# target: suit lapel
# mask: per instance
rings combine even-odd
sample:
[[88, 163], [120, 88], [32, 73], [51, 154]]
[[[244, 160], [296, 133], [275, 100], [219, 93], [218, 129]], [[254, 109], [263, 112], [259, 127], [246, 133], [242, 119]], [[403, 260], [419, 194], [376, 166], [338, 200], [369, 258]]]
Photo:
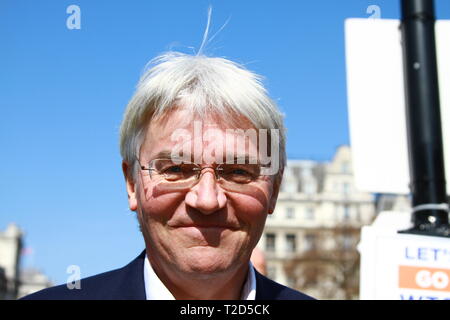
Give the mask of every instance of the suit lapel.
[[272, 285], [271, 281], [262, 275], [257, 271], [255, 269], [256, 287], [256, 295], [255, 300], [275, 300], [278, 294], [278, 288]]
[[117, 276], [117, 280], [119, 285], [119, 289], [114, 294], [116, 299], [125, 300], [146, 300], [144, 277], [143, 272], [145, 255], [145, 249], [139, 256], [127, 265], [123, 267], [121, 271]]

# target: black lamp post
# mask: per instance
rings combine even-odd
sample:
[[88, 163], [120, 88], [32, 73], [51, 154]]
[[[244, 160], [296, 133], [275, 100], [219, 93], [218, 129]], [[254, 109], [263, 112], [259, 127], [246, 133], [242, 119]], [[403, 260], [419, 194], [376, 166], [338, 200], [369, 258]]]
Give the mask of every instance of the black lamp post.
[[440, 109], [434, 26], [435, 21], [433, 0], [401, 0], [401, 24], [403, 56], [406, 111], [408, 138], [410, 177], [410, 187], [412, 195], [412, 219], [413, 225], [411, 229], [398, 232], [426, 235], [450, 237], [449, 206], [446, 191], [446, 187]]

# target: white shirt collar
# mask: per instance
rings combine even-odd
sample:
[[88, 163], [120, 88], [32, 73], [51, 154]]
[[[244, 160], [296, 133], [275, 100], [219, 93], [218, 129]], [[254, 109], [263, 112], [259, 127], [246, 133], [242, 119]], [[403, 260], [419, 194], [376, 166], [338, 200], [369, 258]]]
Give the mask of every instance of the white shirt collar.
[[[154, 271], [146, 254], [144, 262], [144, 277], [146, 297], [147, 300], [175, 300], [175, 298], [158, 277]], [[241, 295], [241, 300], [255, 300], [256, 296], [256, 280], [255, 271], [253, 266], [251, 262], [249, 262], [249, 269], [246, 281], [243, 287]]]
[[255, 300], [256, 296], [256, 280], [255, 271], [253, 266], [251, 262], [249, 260], [249, 267], [247, 277], [241, 293], [241, 300]]

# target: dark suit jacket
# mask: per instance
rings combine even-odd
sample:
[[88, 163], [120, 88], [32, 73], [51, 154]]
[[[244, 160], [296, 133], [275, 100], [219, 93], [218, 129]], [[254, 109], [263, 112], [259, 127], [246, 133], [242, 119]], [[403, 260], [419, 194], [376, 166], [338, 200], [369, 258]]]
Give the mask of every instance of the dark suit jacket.
[[[66, 285], [62, 285], [48, 288], [27, 296], [21, 299], [28, 300], [146, 300], [143, 272], [144, 261], [145, 257], [145, 250], [139, 256], [123, 268], [118, 269], [90, 277], [80, 280], [81, 288], [69, 290]], [[308, 300], [314, 299], [302, 293], [286, 287], [271, 280], [262, 275], [255, 270], [256, 276], [256, 300]]]

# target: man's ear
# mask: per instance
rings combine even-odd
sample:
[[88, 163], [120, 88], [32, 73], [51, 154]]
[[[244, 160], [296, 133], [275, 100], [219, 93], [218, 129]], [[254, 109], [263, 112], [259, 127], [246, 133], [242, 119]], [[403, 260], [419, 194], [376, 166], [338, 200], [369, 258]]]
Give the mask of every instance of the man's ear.
[[123, 161], [122, 164], [122, 168], [124, 176], [126, 181], [126, 185], [128, 197], [129, 207], [131, 211], [136, 211], [137, 209], [137, 201], [136, 186], [134, 182], [134, 180], [132, 176], [132, 168], [127, 162]]
[[271, 214], [274, 212], [278, 196], [282, 180], [283, 172], [282, 170], [274, 179], [273, 190], [269, 203], [268, 213]]

